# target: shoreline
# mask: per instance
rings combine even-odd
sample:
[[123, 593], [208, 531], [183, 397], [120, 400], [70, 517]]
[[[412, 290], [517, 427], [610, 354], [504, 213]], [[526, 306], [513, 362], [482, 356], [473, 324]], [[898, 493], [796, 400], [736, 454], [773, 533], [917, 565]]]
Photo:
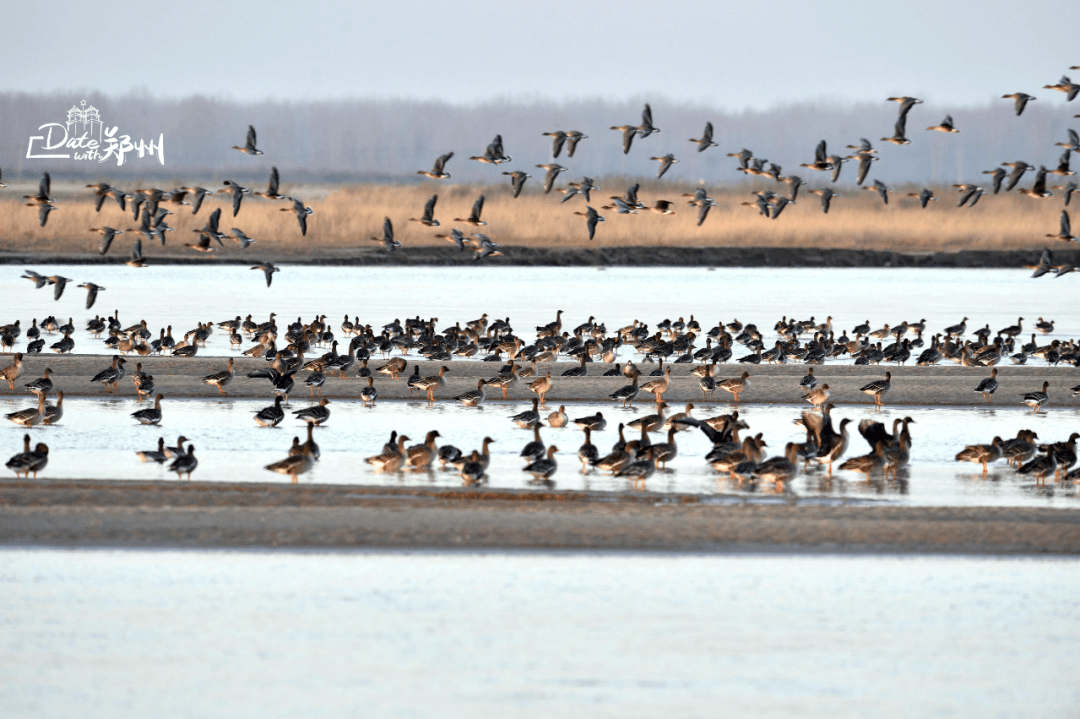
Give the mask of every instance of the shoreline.
[[908, 555], [1080, 555], [1080, 510], [1051, 508], [911, 507], [872, 503], [821, 505], [782, 500], [756, 501], [731, 497], [725, 502], [702, 502], [699, 495], [619, 494], [540, 490], [391, 488], [375, 486], [186, 483], [157, 481], [7, 480], [0, 482], [0, 544], [7, 547], [156, 548], [434, 549], [511, 550], [613, 550], [643, 552], [802, 553], [884, 553]]
[[[295, 253], [252, 249], [243, 257], [232, 254], [210, 258], [169, 250], [166, 254], [147, 256], [152, 265], [199, 265], [230, 264], [249, 265], [259, 261], [312, 266], [456, 266], [651, 267], [705, 267], [908, 268], [1019, 268], [1038, 261], [1041, 250], [962, 250], [954, 252], [920, 253], [838, 248], [782, 247], [603, 246], [568, 249], [505, 245], [500, 248], [506, 255], [479, 262], [473, 261], [473, 254], [439, 246], [406, 247], [391, 253], [369, 247], [334, 247]], [[128, 259], [127, 252], [116, 252], [104, 257], [96, 253], [22, 252], [0, 250], [0, 265], [39, 264], [121, 265]], [[1080, 264], [1080, 249], [1054, 248], [1056, 263]]]

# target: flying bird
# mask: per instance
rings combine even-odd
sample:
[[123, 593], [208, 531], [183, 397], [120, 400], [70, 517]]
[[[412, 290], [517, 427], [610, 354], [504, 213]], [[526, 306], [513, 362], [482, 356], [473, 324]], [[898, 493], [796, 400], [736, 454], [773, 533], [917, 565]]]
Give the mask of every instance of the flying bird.
[[98, 292], [107, 289], [92, 282], [87, 282], [80, 285], [78, 287], [87, 289], [88, 293], [86, 303], [86, 309], [91, 309], [96, 300]]
[[264, 153], [256, 148], [256, 132], [254, 127], [249, 125], [246, 138], [246, 142], [243, 147], [237, 146], [232, 146], [232, 149], [237, 150], [250, 155], [263, 155]]
[[250, 190], [230, 180], [224, 180], [226, 187], [217, 191], [219, 193], [232, 194], [233, 216], [237, 216], [240, 208], [242, 199], [245, 194], [250, 194]]
[[393, 227], [390, 218], [384, 218], [383, 233], [383, 238], [373, 236], [368, 239], [373, 241], [382, 243], [389, 253], [401, 247], [401, 243], [395, 240]]
[[1020, 92], [1008, 95], [1003, 95], [1002, 99], [1014, 99], [1015, 115], [1020, 116], [1023, 112], [1028, 102], [1031, 101], [1038, 99], [1025, 93]]
[[276, 167], [272, 167], [266, 192], [256, 192], [253, 194], [272, 200], [280, 200], [289, 199], [279, 193], [279, 174]]
[[493, 141], [487, 147], [484, 154], [480, 156], [473, 156], [469, 158], [487, 164], [498, 164], [511, 161], [513, 158], [505, 154], [503, 147], [503, 141], [501, 135], [496, 135]]
[[271, 286], [273, 274], [280, 271], [280, 268], [276, 266], [271, 262], [264, 261], [250, 268], [252, 270], [260, 270], [264, 271], [267, 287]]
[[1072, 102], [1080, 91], [1080, 85], [1073, 84], [1068, 76], [1063, 75], [1057, 85], [1046, 85], [1043, 89], [1050, 89], [1060, 91], [1067, 94], [1067, 101]]
[[256, 240], [247, 236], [244, 232], [237, 228], [232, 228], [232, 238], [240, 245], [241, 249], [245, 249], [256, 242]]
[[568, 169], [556, 163], [552, 163], [544, 165], [536, 165], [536, 168], [545, 169], [546, 173], [544, 181], [544, 190], [545, 194], [549, 194], [553, 188], [556, 179], [559, 173]]
[[450, 173], [446, 172], [444, 168], [447, 161], [453, 157], [454, 153], [451, 151], [437, 158], [431, 171], [418, 170], [415, 174], [420, 174], [433, 179], [447, 179], [451, 177]]
[[933, 191], [928, 188], [924, 188], [918, 193], [907, 193], [908, 196], [919, 198], [920, 206], [925, 209], [930, 201], [935, 201], [939, 200], [934, 195]]
[[437, 193], [429, 199], [425, 205], [423, 213], [421, 218], [410, 218], [409, 221], [417, 222], [425, 226], [432, 227], [436, 227], [440, 226], [439, 221], [433, 217], [434, 208], [438, 199]]
[[297, 218], [301, 230], [302, 236], [306, 236], [307, 226], [307, 216], [314, 214], [314, 210], [310, 207], [304, 205], [303, 201], [295, 198], [290, 198], [294, 205], [290, 208], [280, 208], [280, 211], [293, 212]]
[[[824, 214], [828, 213], [830, 208], [832, 199], [835, 197], [840, 197], [841, 195], [835, 192], [830, 188], [824, 188], [819, 190], [809, 190], [810, 194], [815, 194], [820, 196], [821, 206]], [[863, 188], [866, 189], [873, 189], [871, 188]]]
[[702, 152], [710, 147], [719, 146], [713, 140], [714, 129], [711, 122], [706, 122], [705, 128], [701, 138], [699, 139], [690, 138], [689, 142], [697, 143], [698, 147], [697, 151]]
[[670, 153], [661, 157], [652, 157], [649, 159], [660, 162], [657, 177], [658, 179], [662, 177], [672, 165], [679, 162], [674, 156], [674, 155]]
[[516, 198], [521, 194], [526, 180], [532, 176], [522, 171], [514, 171], [512, 172], [504, 172], [501, 174], [510, 176], [513, 189], [513, 197]]
[[1046, 237], [1068, 242], [1075, 242], [1079, 239], [1071, 234], [1071, 225], [1068, 211], [1062, 210], [1060, 217], [1060, 227], [1058, 235], [1047, 234]]
[[484, 226], [488, 224], [487, 222], [481, 220], [480, 218], [483, 208], [485, 199], [482, 194], [475, 202], [468, 218], [455, 218], [455, 222], [461, 222], [475, 226]]
[[585, 217], [587, 222], [589, 237], [590, 241], [594, 239], [595, 231], [597, 223], [605, 221], [604, 217], [598, 214], [596, 210], [590, 206], [587, 205], [586, 212], [577, 211], [573, 214]]
[[873, 186], [861, 188], [862, 189], [876, 192], [882, 199], [884, 204], [888, 205], [888, 192], [893, 189], [889, 187], [875, 178]]
[[951, 115], [946, 115], [943, 121], [939, 125], [931, 126], [926, 129], [929, 131], [939, 131], [949, 133], [959, 133], [960, 131], [955, 128]]
[[655, 127], [653, 123], [651, 107], [648, 103], [646, 103], [642, 113], [642, 124], [637, 128], [638, 134], [642, 137], [646, 137], [654, 133], [659, 133], [660, 129]]
[[992, 175], [992, 182], [993, 194], [998, 194], [1001, 189], [1003, 180], [1007, 176], [1007, 172], [999, 167], [988, 171], [982, 171], [982, 174], [987, 174]]
[[90, 231], [99, 233], [103, 236], [99, 246], [99, 253], [104, 256], [110, 248], [112, 242], [116, 235], [124, 234], [124, 232], [107, 226], [100, 228], [90, 228]]

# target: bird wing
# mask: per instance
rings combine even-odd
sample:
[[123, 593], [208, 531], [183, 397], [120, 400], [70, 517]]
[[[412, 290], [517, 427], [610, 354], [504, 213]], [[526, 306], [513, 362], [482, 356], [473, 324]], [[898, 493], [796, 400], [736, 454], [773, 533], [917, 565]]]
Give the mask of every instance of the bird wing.
[[298, 223], [302, 232], [302, 236], [306, 237], [307, 223], [307, 213], [305, 212], [297, 215]]
[[256, 133], [255, 128], [251, 125], [249, 125], [246, 141], [246, 144], [251, 147], [255, 147], [256, 143]]
[[267, 194], [272, 195], [278, 195], [279, 179], [279, 175], [277, 167], [272, 167], [268, 187]]
[[647, 127], [651, 127], [653, 123], [652, 117], [652, 113], [650, 105], [646, 102], [642, 115], [642, 124]]
[[817, 146], [815, 152], [815, 162], [826, 162], [826, 141], [822, 139]]
[[389, 217], [385, 217], [384, 220], [384, 224], [383, 228], [384, 234], [384, 240], [392, 243], [394, 239], [394, 233], [392, 223]]
[[483, 207], [485, 198], [482, 194], [476, 201], [473, 206], [471, 215], [472, 219], [479, 220]]
[[133, 246], [132, 255], [132, 259], [136, 261], [140, 261], [143, 259], [142, 252], [142, 239], [137, 239]]
[[238, 214], [243, 197], [243, 193], [238, 191], [234, 191], [232, 200], [233, 204], [233, 215], [234, 217]]
[[425, 205], [424, 209], [423, 218], [426, 220], [433, 220], [433, 213], [438, 197], [437, 193], [429, 199]]

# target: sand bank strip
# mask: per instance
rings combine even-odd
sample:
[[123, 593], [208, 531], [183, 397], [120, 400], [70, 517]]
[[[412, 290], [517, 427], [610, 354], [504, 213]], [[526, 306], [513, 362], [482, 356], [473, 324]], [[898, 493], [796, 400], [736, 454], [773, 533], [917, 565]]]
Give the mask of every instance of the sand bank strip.
[[[936, 367], [827, 365], [812, 368], [821, 386], [829, 383], [833, 401], [839, 405], [872, 404], [872, 398], [858, 389], [892, 372], [892, 390], [884, 397], [887, 405], [983, 406], [981, 395], [973, 391], [981, 379], [990, 375], [989, 368], [966, 368], [951, 363]], [[88, 380], [111, 363], [108, 356], [42, 354], [25, 357], [25, 368], [13, 391], [0, 382], [0, 396], [21, 396], [33, 399], [22, 387], [51, 367], [56, 388], [65, 392], [66, 397], [136, 397], [131, 379], [123, 379], [115, 396]], [[1047, 367], [1041, 362], [1026, 366], [1000, 365], [994, 406], [1019, 408], [1022, 394], [1041, 389], [1043, 381], [1051, 382], [1048, 408], [1080, 406], [1080, 398], [1073, 397], [1071, 388], [1080, 383], [1080, 369], [1071, 366]], [[225, 369], [227, 357], [128, 357], [127, 369], [131, 373], [140, 361], [144, 371], [154, 376], [157, 390], [172, 398], [219, 398], [217, 389], [201, 382], [203, 376]], [[744, 404], [803, 403], [799, 382], [809, 367], [799, 364], [745, 366], [735, 362], [718, 366], [719, 378], [738, 377], [743, 370], [751, 372], [751, 389], [740, 397]], [[561, 377], [562, 372], [578, 365], [575, 361], [537, 364], [539, 373], [551, 372], [555, 387], [547, 395], [547, 406], [570, 401], [609, 401], [606, 396], [627, 383], [626, 378], [601, 376], [614, 365], [599, 363], [590, 364], [588, 377]], [[502, 364], [460, 359], [448, 362], [447, 387], [435, 393], [438, 401], [451, 401], [454, 396], [476, 388], [479, 378], [493, 378]], [[725, 407], [733, 405], [731, 394], [717, 389], [713, 402], [704, 402], [697, 378], [689, 375], [695, 364], [672, 365], [671, 387], [663, 398], [674, 407], [691, 401], [702, 408], [714, 403]], [[245, 373], [268, 366], [264, 359], [235, 358], [236, 378], [225, 388], [231, 398], [272, 399], [269, 380], [247, 378]], [[357, 399], [367, 382], [356, 377], [355, 366], [344, 379], [328, 376], [322, 394], [333, 399]], [[404, 375], [395, 380], [375, 372], [375, 384], [381, 400], [410, 399]], [[437, 374], [441, 363], [414, 356], [407, 356], [409, 374], [417, 363], [423, 376]], [[522, 380], [510, 392], [510, 402], [517, 406], [536, 396], [526, 387], [530, 380]], [[308, 400], [311, 391], [302, 384], [308, 372], [299, 372], [291, 399], [294, 404]], [[653, 395], [642, 391], [637, 403], [644, 407], [654, 403]], [[502, 402], [500, 391], [487, 392], [491, 405]], [[368, 362], [373, 370], [387, 361], [381, 357]], [[657, 365], [638, 365], [645, 371], [656, 369]]]
[[169, 547], [474, 548], [593, 549], [663, 551], [737, 551], [1017, 554], [1080, 554], [1080, 511], [1036, 508], [929, 508], [876, 504], [823, 504], [817, 501], [710, 496], [470, 489], [435, 489], [350, 486], [97, 481], [0, 481], [0, 545], [95, 546], [138, 548]]

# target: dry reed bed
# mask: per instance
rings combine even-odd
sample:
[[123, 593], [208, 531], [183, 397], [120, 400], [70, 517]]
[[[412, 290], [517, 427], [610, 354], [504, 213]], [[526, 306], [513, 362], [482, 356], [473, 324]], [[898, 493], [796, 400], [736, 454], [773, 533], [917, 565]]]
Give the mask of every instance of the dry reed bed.
[[[821, 212], [818, 197], [801, 192], [797, 204], [788, 206], [776, 221], [761, 217], [755, 207], [742, 206], [754, 188], [771, 188], [786, 195], [787, 187], [766, 180], [747, 187], [714, 189], [710, 194], [718, 200], [702, 227], [696, 227], [697, 211], [680, 196], [696, 186], [645, 181], [639, 195], [647, 205], [660, 198], [680, 202], [675, 216], [620, 215], [608, 210], [591, 246], [738, 247], [850, 248], [915, 252], [1034, 249], [1053, 243], [1043, 235], [1057, 230], [1061, 199], [1036, 200], [1014, 193], [983, 197], [976, 208], [957, 208], [953, 188], [935, 188], [941, 199], [924, 210], [903, 193], [916, 188], [896, 188], [887, 207], [873, 193], [842, 187], [828, 215]], [[259, 242], [248, 254], [264, 251], [284, 256], [312, 255], [322, 248], [336, 254], [349, 250], [380, 251], [382, 247], [367, 238], [381, 234], [383, 217], [390, 217], [403, 247], [444, 245], [445, 241], [433, 236], [456, 226], [465, 231], [482, 231], [502, 245], [544, 248], [590, 247], [583, 218], [571, 214], [587, 204], [579, 196], [560, 204], [561, 193], [543, 194], [535, 177], [520, 198], [514, 199], [506, 185], [480, 186], [442, 184], [337, 186], [333, 185], [283, 186], [283, 191], [303, 198], [316, 210], [304, 239], [292, 214], [278, 211], [290, 204], [246, 197], [238, 217], [232, 218], [230, 194], [207, 198], [197, 216], [189, 208], [164, 205], [176, 213], [168, 219], [177, 232], [168, 234], [168, 248], [144, 242], [145, 255], [196, 255], [185, 247], [215, 208], [222, 208], [221, 230], [237, 227]], [[38, 226], [37, 210], [17, 198], [37, 188], [29, 185], [5, 189], [0, 196], [0, 251], [79, 253], [96, 251], [99, 237], [88, 229], [108, 225], [122, 230], [138, 225], [110, 199], [97, 214], [85, 188], [54, 182], [53, 191], [60, 205], [43, 229]], [[597, 208], [624, 192], [631, 179], [602, 178], [590, 204]], [[429, 228], [407, 220], [421, 215], [425, 201], [437, 192], [439, 199], [435, 214], [443, 227]], [[487, 197], [482, 216], [489, 226], [474, 229], [453, 219], [468, 216], [473, 201], [482, 193]], [[130, 236], [114, 242], [113, 252], [119, 255], [129, 252]], [[220, 256], [240, 254], [234, 243], [218, 251]]]

